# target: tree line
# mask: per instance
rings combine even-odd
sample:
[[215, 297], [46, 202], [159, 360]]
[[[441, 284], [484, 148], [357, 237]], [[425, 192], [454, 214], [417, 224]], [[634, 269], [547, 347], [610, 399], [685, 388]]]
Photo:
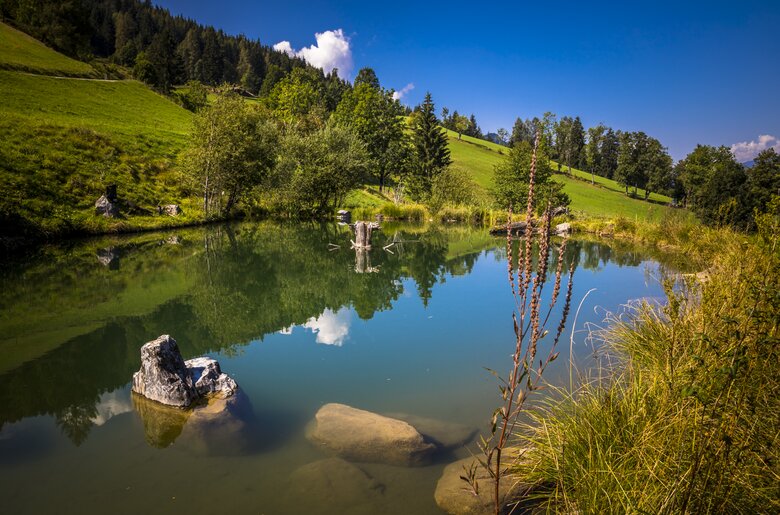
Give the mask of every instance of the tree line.
[[253, 95], [271, 91], [274, 85], [295, 68], [308, 68], [322, 72], [310, 66], [302, 59], [290, 56], [242, 35], [232, 36], [210, 26], [204, 26], [181, 16], [174, 16], [166, 9], [152, 5], [151, 1], [127, 0], [0, 0], [0, 19], [10, 23], [66, 55], [86, 61], [98, 58], [132, 69], [136, 77], [167, 93], [173, 85], [194, 81], [213, 86], [227, 83], [238, 84]]

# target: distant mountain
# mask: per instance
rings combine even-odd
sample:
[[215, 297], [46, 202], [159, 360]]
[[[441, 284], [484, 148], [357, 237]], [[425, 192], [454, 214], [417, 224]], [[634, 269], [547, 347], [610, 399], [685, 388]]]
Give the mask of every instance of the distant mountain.
[[755, 163], [754, 160], [750, 160], [742, 163], [746, 168], [751, 168], [753, 167]]

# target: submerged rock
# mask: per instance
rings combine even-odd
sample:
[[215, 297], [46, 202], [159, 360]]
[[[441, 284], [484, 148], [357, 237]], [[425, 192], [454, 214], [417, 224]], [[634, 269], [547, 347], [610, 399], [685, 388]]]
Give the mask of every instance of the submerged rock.
[[288, 493], [298, 507], [300, 513], [352, 513], [359, 514], [375, 512], [376, 506], [383, 498], [384, 486], [357, 466], [339, 458], [328, 458], [304, 465], [291, 473]]
[[341, 404], [332, 403], [325, 405], [318, 411], [312, 424], [307, 432], [307, 436], [311, 441], [345, 459], [362, 462], [372, 462], [411, 466], [423, 465], [429, 462], [436, 446], [428, 441], [410, 424], [404, 421], [387, 417]]
[[385, 415], [389, 417], [402, 420], [412, 425], [415, 429], [421, 433], [426, 440], [437, 445], [439, 451], [454, 451], [464, 446], [474, 440], [478, 432], [476, 428], [463, 425], [425, 417], [403, 413], [386, 413]]
[[189, 407], [199, 396], [193, 381], [192, 375], [186, 366], [175, 340], [168, 335], [163, 335], [158, 338], [143, 345], [141, 349], [141, 369], [133, 375], [132, 386], [132, 391], [137, 393], [147, 398], [167, 405], [179, 407]]
[[[437, 505], [443, 510], [452, 515], [486, 515], [494, 513], [494, 484], [488, 473], [479, 463], [475, 457], [467, 457], [446, 466], [437, 484], [434, 496]], [[501, 503], [505, 508], [505, 513], [523, 513], [528, 506], [523, 506], [522, 499], [530, 490], [529, 486], [520, 482], [511, 475], [507, 475], [502, 478], [499, 493]], [[512, 460], [522, 459], [525, 451], [517, 448], [509, 448], [504, 451], [504, 460], [508, 463]], [[478, 487], [478, 495], [463, 478], [471, 467], [475, 467], [475, 477]]]

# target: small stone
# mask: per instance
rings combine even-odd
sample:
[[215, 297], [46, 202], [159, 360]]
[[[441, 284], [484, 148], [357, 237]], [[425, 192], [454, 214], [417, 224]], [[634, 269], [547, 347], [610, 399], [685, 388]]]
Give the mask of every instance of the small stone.
[[214, 359], [207, 357], [198, 357], [186, 361], [185, 366], [189, 371], [198, 396], [203, 397], [207, 395], [217, 393], [225, 397], [231, 396], [237, 391], [238, 387], [235, 381], [226, 374], [222, 373], [219, 363]]
[[119, 216], [119, 207], [117, 202], [113, 202], [106, 197], [106, 195], [102, 195], [95, 203], [95, 212], [97, 215], [101, 215], [105, 217], [112, 218]]
[[556, 225], [554, 231], [555, 234], [559, 236], [564, 236], [570, 234], [572, 230], [571, 225], [570, 223], [562, 223]]
[[173, 204], [161, 206], [160, 210], [161, 214], [165, 214], [169, 216], [176, 216], [181, 215], [182, 211], [179, 205]]

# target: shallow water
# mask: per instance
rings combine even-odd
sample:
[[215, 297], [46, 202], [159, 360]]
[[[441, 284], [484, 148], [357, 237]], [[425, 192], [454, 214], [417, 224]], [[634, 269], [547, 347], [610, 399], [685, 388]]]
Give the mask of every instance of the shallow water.
[[[432, 495], [444, 465], [469, 453], [464, 447], [438, 455], [432, 465], [413, 468], [374, 464], [357, 464], [377, 486], [366, 493], [363, 482], [302, 476], [298, 468], [328, 457], [304, 438], [305, 427], [322, 404], [335, 401], [375, 412], [414, 414], [482, 431], [498, 399], [497, 383], [482, 367], [506, 370], [513, 345], [511, 316], [513, 303], [506, 277], [504, 239], [489, 237], [482, 228], [385, 225], [366, 260], [349, 249], [349, 232], [337, 225], [244, 224], [94, 240], [44, 249], [35, 257], [3, 267], [0, 297], [0, 493], [6, 513], [245, 513], [439, 513]], [[205, 354], [215, 357], [246, 393], [246, 415], [213, 430], [132, 400], [128, 381], [140, 364], [139, 347], [162, 333], [173, 335], [186, 359]], [[582, 371], [595, 363], [587, 329], [601, 325], [606, 312], [617, 312], [630, 300], [662, 297], [659, 262], [637, 248], [571, 240], [565, 256], [566, 264], [575, 263], [574, 310], [590, 289], [574, 328], [574, 360]], [[568, 381], [570, 321], [560, 356], [547, 379], [563, 384]]]

